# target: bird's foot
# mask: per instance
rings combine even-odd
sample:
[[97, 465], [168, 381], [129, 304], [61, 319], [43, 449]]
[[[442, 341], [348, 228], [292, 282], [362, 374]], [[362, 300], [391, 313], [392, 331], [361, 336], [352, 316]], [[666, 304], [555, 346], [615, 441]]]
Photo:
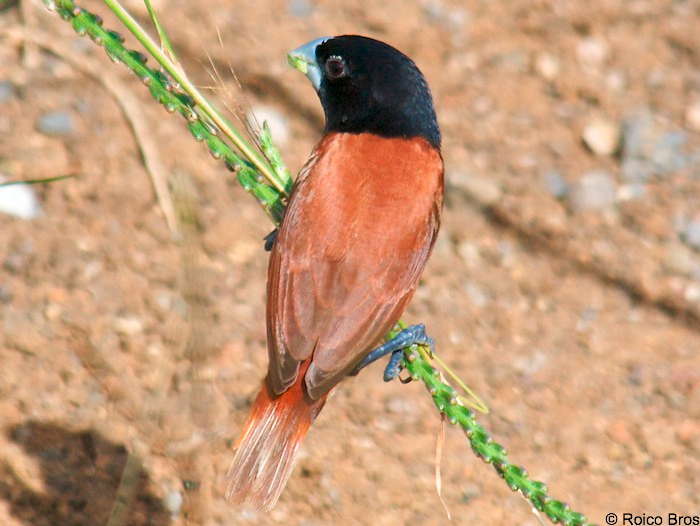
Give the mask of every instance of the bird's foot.
[[415, 344], [428, 345], [432, 353], [434, 346], [434, 340], [426, 335], [424, 324], [417, 324], [402, 330], [392, 339], [370, 352], [354, 370], [351, 374], [355, 375], [366, 366], [391, 353], [391, 356], [385, 369], [383, 377], [385, 382], [388, 382], [399, 376], [402, 369], [401, 360], [403, 356], [403, 351]]

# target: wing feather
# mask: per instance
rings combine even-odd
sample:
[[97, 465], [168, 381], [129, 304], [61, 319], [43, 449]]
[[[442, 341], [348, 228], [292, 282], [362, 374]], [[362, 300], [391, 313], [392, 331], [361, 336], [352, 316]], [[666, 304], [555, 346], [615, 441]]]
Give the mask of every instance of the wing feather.
[[385, 139], [367, 134], [333, 134], [322, 141], [298, 179], [272, 253], [268, 273], [268, 347], [270, 356], [269, 379], [273, 390], [280, 394], [295, 380], [300, 362], [313, 357], [305, 378], [309, 395], [316, 399], [327, 392], [356, 366], [396, 322], [412, 296], [431, 250], [438, 230], [442, 199], [442, 161], [438, 152], [421, 139]]

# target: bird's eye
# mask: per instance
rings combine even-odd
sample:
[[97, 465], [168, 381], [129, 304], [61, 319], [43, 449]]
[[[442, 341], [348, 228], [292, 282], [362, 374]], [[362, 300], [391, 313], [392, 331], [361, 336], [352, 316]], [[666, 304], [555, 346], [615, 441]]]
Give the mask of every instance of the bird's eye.
[[344, 60], [340, 56], [333, 55], [328, 58], [325, 64], [325, 68], [326, 76], [331, 80], [335, 80], [347, 76], [347, 68]]

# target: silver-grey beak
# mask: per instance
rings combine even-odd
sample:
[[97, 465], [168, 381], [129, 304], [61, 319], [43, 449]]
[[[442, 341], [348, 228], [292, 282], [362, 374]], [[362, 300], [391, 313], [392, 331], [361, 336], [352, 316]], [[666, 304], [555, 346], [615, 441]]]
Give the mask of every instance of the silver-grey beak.
[[305, 44], [288, 53], [287, 57], [290, 65], [301, 72], [305, 74], [317, 91], [319, 90], [322, 78], [321, 70], [316, 60], [316, 49], [319, 45], [333, 37], [321, 37]]

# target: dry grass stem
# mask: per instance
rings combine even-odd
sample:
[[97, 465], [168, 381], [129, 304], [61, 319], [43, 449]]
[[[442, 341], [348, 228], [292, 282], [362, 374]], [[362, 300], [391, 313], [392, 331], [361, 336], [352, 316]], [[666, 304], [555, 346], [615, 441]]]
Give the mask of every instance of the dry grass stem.
[[[32, 43], [59, 57], [67, 63], [82, 73], [91, 77], [98, 82], [109, 92], [120, 107], [133, 133], [136, 142], [142, 155], [145, 167], [151, 179], [159, 206], [166, 220], [168, 227], [173, 234], [178, 234], [178, 228], [174, 208], [167, 181], [168, 177], [166, 168], [161, 158], [157, 144], [150, 134], [149, 126], [145, 118], [139, 101], [132, 93], [129, 87], [122, 83], [115, 75], [108, 72], [101, 63], [84, 55], [77, 57], [74, 51], [67, 46], [57, 42], [51, 36], [36, 29], [29, 31], [24, 28], [15, 27], [2, 32], [4, 36], [27, 43]], [[21, 5], [26, 5], [24, 0]]]

